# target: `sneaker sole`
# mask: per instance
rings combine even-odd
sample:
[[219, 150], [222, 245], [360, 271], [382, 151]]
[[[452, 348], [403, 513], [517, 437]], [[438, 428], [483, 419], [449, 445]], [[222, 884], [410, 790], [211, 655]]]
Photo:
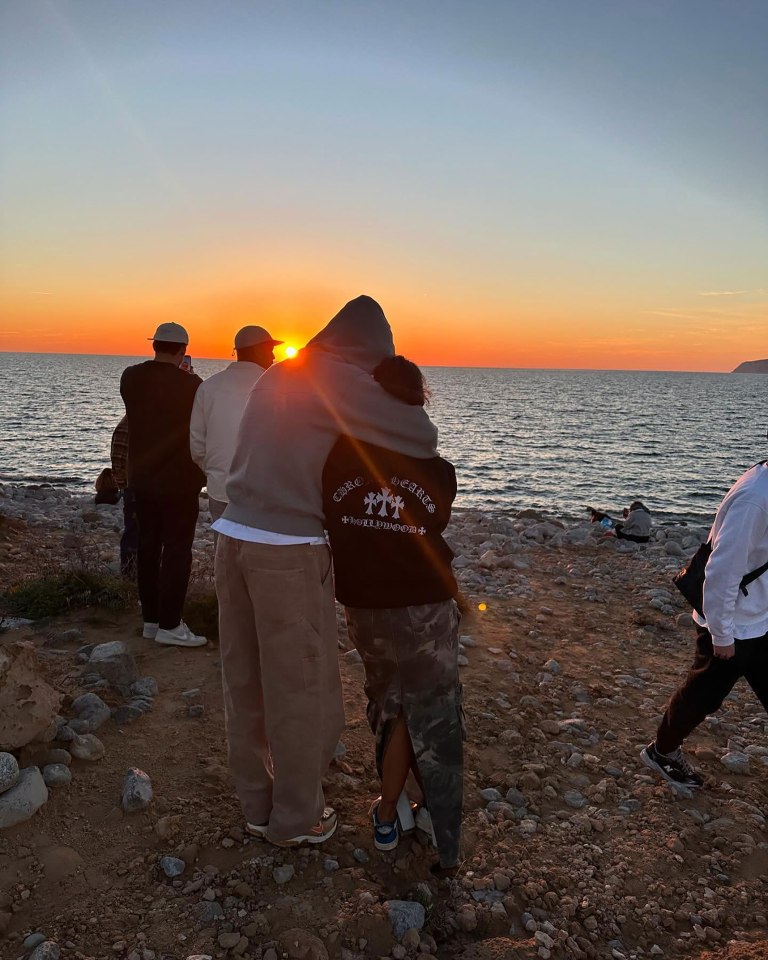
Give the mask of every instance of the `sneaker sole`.
[[250, 837], [262, 840], [266, 839], [268, 825], [256, 825], [247, 823], [245, 827], [245, 831]]
[[183, 647], [194, 648], [205, 646], [207, 643], [207, 639], [202, 640], [202, 642], [188, 642], [190, 641], [180, 639], [155, 636], [153, 639], [157, 643], [161, 645], [166, 645]]
[[316, 845], [325, 842], [335, 834], [338, 824], [334, 823], [333, 827], [327, 832], [321, 835], [307, 835], [286, 840], [276, 841], [274, 840], [268, 841], [276, 846], [283, 847], [294, 847], [306, 844]]
[[396, 848], [399, 844], [400, 836], [396, 836], [394, 840], [387, 842], [380, 842], [374, 835], [374, 845], [377, 850], [384, 852], [390, 851]]
[[641, 752], [640, 756], [643, 763], [646, 767], [660, 775], [665, 780], [678, 786], [685, 786], [694, 789], [699, 789], [703, 785], [693, 782], [686, 782], [677, 780], [671, 776], [657, 763], [652, 759], [645, 748]]

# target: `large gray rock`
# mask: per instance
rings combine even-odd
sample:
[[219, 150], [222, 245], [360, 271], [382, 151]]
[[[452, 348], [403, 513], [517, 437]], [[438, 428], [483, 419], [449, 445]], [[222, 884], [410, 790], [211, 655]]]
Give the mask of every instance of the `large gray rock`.
[[185, 861], [173, 856], [163, 856], [160, 861], [160, 866], [164, 874], [170, 879], [176, 878], [182, 874], [186, 868]]
[[61, 950], [59, 946], [55, 941], [50, 940], [46, 940], [37, 946], [29, 957], [29, 960], [60, 960], [61, 954]]
[[65, 723], [57, 728], [56, 741], [63, 742], [69, 743], [74, 740], [76, 733], [69, 725]]
[[124, 641], [113, 641], [97, 645], [92, 652], [86, 668], [86, 672], [97, 674], [109, 682], [111, 686], [126, 696], [129, 694], [131, 685], [139, 679], [139, 671], [135, 660]]
[[90, 692], [77, 697], [72, 703], [72, 709], [79, 721], [86, 721], [87, 729], [82, 731], [78, 731], [74, 724], [74, 721], [70, 721], [70, 726], [78, 732], [89, 732], [97, 730], [111, 717], [111, 709], [97, 694]]
[[15, 785], [19, 776], [19, 767], [15, 757], [11, 754], [6, 752], [0, 752], [0, 794], [4, 793]]
[[745, 774], [749, 773], [750, 765], [750, 760], [749, 755], [737, 750], [731, 750], [722, 757], [720, 761], [726, 768], [732, 772], [739, 774]]
[[91, 724], [87, 719], [74, 718], [69, 721], [69, 728], [77, 735], [83, 734], [91, 732]]
[[121, 726], [126, 725], [143, 716], [143, 711], [137, 706], [130, 704], [123, 704], [115, 709], [112, 715], [115, 723]]
[[[499, 801], [502, 800], [502, 795], [498, 789], [491, 787], [480, 789], [479, 794], [482, 799], [487, 802]], [[392, 901], [396, 903], [400, 901]]]
[[391, 900], [386, 901], [384, 905], [388, 913], [393, 932], [397, 939], [401, 941], [408, 929], [422, 930], [426, 917], [423, 904], [413, 901]]
[[0, 795], [0, 829], [5, 829], [27, 820], [48, 800], [48, 791], [39, 767], [30, 767], [21, 771], [17, 783], [11, 789]]
[[277, 866], [273, 869], [272, 873], [274, 881], [279, 885], [283, 885], [289, 882], [294, 877], [295, 869], [292, 864], [285, 864]]
[[579, 792], [575, 790], [566, 790], [563, 796], [565, 803], [570, 807], [574, 809], [580, 809], [587, 804], [587, 799]]
[[518, 809], [527, 807], [527, 802], [525, 797], [517, 788], [511, 788], [507, 791], [506, 798], [506, 802], [514, 808]]
[[146, 809], [151, 803], [153, 796], [151, 780], [145, 772], [137, 768], [130, 768], [126, 775], [123, 787], [122, 798], [122, 805], [125, 812], [134, 812]]
[[54, 786], [67, 785], [72, 781], [72, 774], [68, 766], [58, 763], [46, 765], [43, 769], [43, 777], [46, 785], [50, 787]]
[[43, 933], [35, 932], [28, 935], [22, 942], [22, 947], [27, 950], [32, 950], [47, 939]]
[[224, 913], [223, 909], [219, 903], [215, 901], [210, 902], [206, 901], [201, 901], [196, 905], [195, 909], [198, 921], [202, 924], [208, 924], [224, 917]]
[[150, 676], [146, 676], [141, 678], [132, 684], [130, 693], [135, 696], [140, 697], [147, 697], [152, 698], [158, 695], [158, 685], [156, 679]]
[[70, 751], [72, 755], [78, 759], [90, 761], [96, 761], [101, 759], [105, 753], [105, 749], [103, 743], [94, 735], [89, 733], [81, 736], [76, 734], [70, 745]]

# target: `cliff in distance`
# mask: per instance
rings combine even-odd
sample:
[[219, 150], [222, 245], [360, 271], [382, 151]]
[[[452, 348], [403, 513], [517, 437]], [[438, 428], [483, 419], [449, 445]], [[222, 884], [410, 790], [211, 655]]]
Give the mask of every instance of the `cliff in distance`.
[[731, 372], [738, 373], [757, 373], [768, 374], [768, 359], [763, 359], [743, 362]]

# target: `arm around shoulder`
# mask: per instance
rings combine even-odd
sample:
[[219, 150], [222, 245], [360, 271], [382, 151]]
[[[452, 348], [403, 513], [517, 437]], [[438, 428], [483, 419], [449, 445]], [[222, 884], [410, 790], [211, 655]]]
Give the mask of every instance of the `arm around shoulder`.
[[337, 417], [342, 433], [347, 433], [363, 441], [421, 459], [427, 459], [437, 455], [437, 428], [423, 407], [407, 404], [388, 393], [369, 375], [358, 369], [349, 388], [339, 391]]

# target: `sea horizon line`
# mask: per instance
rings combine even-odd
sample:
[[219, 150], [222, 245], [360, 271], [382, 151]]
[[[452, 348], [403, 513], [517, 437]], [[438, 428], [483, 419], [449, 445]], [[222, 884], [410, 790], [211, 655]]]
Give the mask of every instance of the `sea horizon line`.
[[[607, 373], [639, 373], [733, 375], [736, 371], [728, 369], [716, 370], [709, 369], [705, 370], [686, 369], [619, 367], [612, 368], [590, 367], [528, 366], [472, 364], [454, 364], [419, 362], [419, 366], [428, 369], [456, 369], [501, 370], [542, 372]], [[0, 355], [83, 357], [115, 357], [129, 360], [147, 358], [146, 354], [134, 354], [87, 352], [0, 350]], [[194, 356], [194, 362], [204, 361], [211, 362], [228, 362], [234, 359], [230, 356], [214, 357]]]

